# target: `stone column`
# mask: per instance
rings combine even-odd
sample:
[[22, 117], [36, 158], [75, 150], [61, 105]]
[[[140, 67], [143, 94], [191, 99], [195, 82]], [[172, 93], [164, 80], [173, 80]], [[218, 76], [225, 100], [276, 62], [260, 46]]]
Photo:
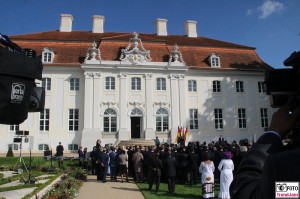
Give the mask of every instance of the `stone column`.
[[145, 104], [146, 112], [146, 116], [145, 121], [146, 119], [145, 125], [146, 123], [145, 130], [145, 140], [150, 140], [155, 138], [155, 132], [153, 122], [153, 96], [152, 91], [153, 93], [152, 82], [152, 76], [154, 76], [150, 73], [146, 74], [145, 75], [146, 88], [145, 93], [145, 100], [146, 106]]
[[186, 125], [186, 118], [190, 117], [187, 115], [186, 108], [186, 102], [185, 85], [185, 76], [182, 74], [178, 76], [179, 78], [179, 117], [180, 115], [179, 121], [180, 121], [179, 125]]
[[101, 83], [101, 73], [94, 73], [94, 79], [93, 84], [94, 82], [93, 92], [94, 96], [93, 105], [93, 131], [101, 133], [100, 124], [100, 97]]
[[84, 103], [84, 131], [93, 129], [92, 128], [92, 124], [93, 108], [92, 110], [93, 102], [93, 73], [86, 72], [84, 73], [85, 77], [85, 86]]
[[128, 140], [129, 138], [129, 133], [127, 127], [128, 120], [127, 111], [127, 74], [125, 73], [120, 73], [119, 78], [120, 76], [120, 88], [119, 93], [120, 91], [119, 98], [119, 106], [120, 110], [119, 121], [120, 124], [119, 125], [118, 139], [121, 140]]
[[178, 75], [172, 74], [170, 74], [171, 88], [170, 90], [171, 94], [171, 126], [170, 124], [171, 130], [171, 142], [174, 142], [177, 135], [178, 127], [178, 125], [182, 125], [178, 122], [180, 122], [179, 117], [179, 95], [178, 90], [179, 92], [178, 83]]

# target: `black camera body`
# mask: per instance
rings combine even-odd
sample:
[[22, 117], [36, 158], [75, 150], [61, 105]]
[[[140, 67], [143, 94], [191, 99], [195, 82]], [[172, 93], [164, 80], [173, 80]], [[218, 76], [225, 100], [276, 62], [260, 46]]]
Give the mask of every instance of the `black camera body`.
[[41, 88], [36, 86], [35, 79], [42, 80], [42, 73], [43, 67], [40, 59], [35, 56], [35, 51], [28, 49], [22, 49], [18, 46], [10, 41], [7, 37], [3, 37], [0, 33], [0, 40], [4, 47], [0, 45], [0, 124], [19, 124], [28, 118], [28, 112], [38, 112], [44, 109], [45, 97], [45, 91]]
[[283, 69], [279, 69], [267, 70], [265, 75], [266, 91], [269, 96], [270, 94], [271, 105], [273, 108], [277, 108], [281, 107], [287, 103], [289, 99], [293, 98], [295, 106], [300, 105], [300, 50], [299, 52], [295, 52], [290, 55], [284, 62], [284, 66], [293, 66], [288, 68]]

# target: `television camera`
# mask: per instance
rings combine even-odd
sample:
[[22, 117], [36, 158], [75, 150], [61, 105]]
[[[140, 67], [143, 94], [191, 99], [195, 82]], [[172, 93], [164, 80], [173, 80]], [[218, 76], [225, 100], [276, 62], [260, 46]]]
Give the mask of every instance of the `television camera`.
[[[274, 108], [278, 108], [283, 106], [289, 102], [291, 105], [290, 111], [293, 111], [295, 108], [300, 106], [300, 51], [294, 52], [283, 62], [285, 66], [292, 66], [284, 69], [278, 69], [270, 70], [266, 71], [265, 79], [266, 84], [267, 94], [270, 95], [271, 105]], [[293, 128], [291, 132], [290, 138], [294, 146], [300, 146], [300, 120], [298, 120]]]
[[28, 112], [41, 112], [44, 108], [45, 96], [45, 92], [43, 88], [37, 86], [34, 79], [42, 80], [42, 73], [43, 67], [40, 59], [36, 57], [36, 52], [31, 49], [23, 49], [19, 46], [10, 40], [7, 36], [0, 33], [0, 124], [19, 124], [28, 118]]

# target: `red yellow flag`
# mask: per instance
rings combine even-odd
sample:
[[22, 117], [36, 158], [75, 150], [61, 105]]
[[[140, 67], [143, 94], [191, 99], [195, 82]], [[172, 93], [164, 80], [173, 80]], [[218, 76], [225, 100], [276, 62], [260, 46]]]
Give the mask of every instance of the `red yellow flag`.
[[184, 141], [186, 141], [186, 139], [189, 133], [188, 131], [188, 127], [186, 127], [184, 137]]
[[182, 135], [182, 128], [178, 126], [178, 133], [176, 139], [176, 143], [178, 143], [178, 137], [179, 139]]

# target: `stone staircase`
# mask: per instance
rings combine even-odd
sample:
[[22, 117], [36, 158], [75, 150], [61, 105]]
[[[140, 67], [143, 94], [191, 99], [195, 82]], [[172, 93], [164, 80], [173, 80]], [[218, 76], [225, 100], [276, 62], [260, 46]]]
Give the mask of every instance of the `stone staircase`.
[[154, 145], [154, 140], [150, 140], [136, 139], [131, 139], [129, 140], [122, 140], [118, 143], [117, 141], [116, 145], [118, 146], [122, 146], [137, 145], [150, 146]]

